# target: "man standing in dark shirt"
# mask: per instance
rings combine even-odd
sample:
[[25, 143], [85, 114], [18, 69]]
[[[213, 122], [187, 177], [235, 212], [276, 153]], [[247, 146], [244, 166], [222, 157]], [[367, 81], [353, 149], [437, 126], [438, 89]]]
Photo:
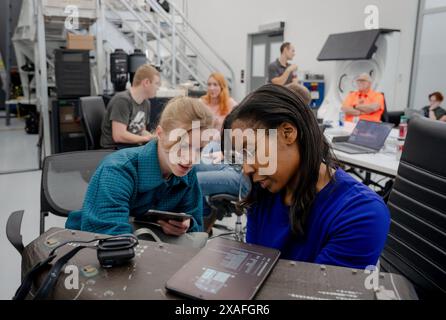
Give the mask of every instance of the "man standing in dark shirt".
[[288, 42], [284, 42], [280, 48], [281, 52], [281, 56], [275, 61], [270, 64], [268, 70], [268, 83], [276, 84], [281, 85], [287, 85], [293, 82], [297, 83], [297, 76], [296, 72], [298, 68], [296, 64], [288, 64], [294, 58], [295, 54], [295, 49], [293, 45]]
[[152, 139], [152, 135], [147, 130], [147, 123], [149, 122], [150, 108], [150, 103], [148, 99], [155, 97], [157, 91], [160, 86], [160, 76], [158, 71], [153, 67], [149, 65], [143, 65], [137, 69], [134, 78], [132, 87], [124, 92], [117, 93], [108, 104], [106, 114], [103, 120], [102, 125], [101, 146], [104, 148], [119, 148], [120, 146], [137, 145], [141, 145], [146, 143]]
[[443, 95], [439, 92], [433, 92], [429, 97], [430, 105], [423, 108], [424, 113], [425, 117], [429, 118], [433, 120], [437, 120], [441, 121], [446, 122], [446, 110], [441, 107], [441, 103], [442, 103], [444, 99]]

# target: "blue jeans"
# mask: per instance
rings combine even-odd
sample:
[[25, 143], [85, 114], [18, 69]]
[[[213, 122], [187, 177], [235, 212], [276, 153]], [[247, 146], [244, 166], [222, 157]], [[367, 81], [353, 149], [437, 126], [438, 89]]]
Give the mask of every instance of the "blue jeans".
[[[248, 195], [251, 185], [249, 179], [233, 167], [226, 164], [200, 164], [196, 166], [198, 183], [199, 183], [203, 196], [204, 197], [219, 194], [228, 194], [236, 196], [246, 197]], [[210, 214], [210, 208], [207, 204], [205, 199], [203, 199], [203, 215], [206, 216]]]

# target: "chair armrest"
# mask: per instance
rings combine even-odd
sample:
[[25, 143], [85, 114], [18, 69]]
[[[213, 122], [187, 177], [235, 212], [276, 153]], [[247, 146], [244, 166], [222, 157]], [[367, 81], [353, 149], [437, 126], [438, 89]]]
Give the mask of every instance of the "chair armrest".
[[400, 123], [401, 117], [405, 114], [404, 111], [391, 111], [393, 112], [388, 112], [388, 122], [393, 124], [397, 127], [398, 127]]
[[12, 212], [7, 221], [6, 230], [7, 237], [9, 241], [20, 254], [22, 254], [24, 247], [21, 232], [21, 228], [22, 220], [24, 212], [23, 210], [19, 211]]

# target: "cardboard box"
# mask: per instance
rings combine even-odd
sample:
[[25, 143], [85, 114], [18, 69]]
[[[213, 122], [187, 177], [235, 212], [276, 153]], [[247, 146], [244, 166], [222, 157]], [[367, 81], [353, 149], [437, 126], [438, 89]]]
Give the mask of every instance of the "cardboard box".
[[74, 133], [83, 132], [82, 126], [79, 117], [76, 117], [75, 112], [75, 108], [72, 106], [65, 106], [61, 108], [60, 107], [59, 112], [60, 133]]
[[68, 33], [67, 36], [67, 46], [66, 44], [67, 49], [89, 50], [94, 50], [95, 46], [94, 44], [94, 40], [95, 40], [93, 35], [77, 35], [72, 33]]
[[77, 119], [76, 119], [74, 107], [70, 106], [66, 106], [59, 109], [59, 115], [60, 123], [71, 123], [76, 122]]
[[60, 126], [60, 133], [81, 133], [83, 132], [82, 127], [80, 123], [61, 123]]

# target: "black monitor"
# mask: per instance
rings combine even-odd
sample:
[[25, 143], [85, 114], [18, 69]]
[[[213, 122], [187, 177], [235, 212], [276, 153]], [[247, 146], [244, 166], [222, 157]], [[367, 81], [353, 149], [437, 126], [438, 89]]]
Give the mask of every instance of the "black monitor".
[[318, 61], [349, 60], [367, 60], [372, 58], [373, 54], [377, 51], [376, 42], [381, 34], [392, 32], [399, 30], [383, 29], [375, 29], [373, 30], [369, 30], [336, 34], [333, 34], [329, 36], [325, 44], [318, 57]]

